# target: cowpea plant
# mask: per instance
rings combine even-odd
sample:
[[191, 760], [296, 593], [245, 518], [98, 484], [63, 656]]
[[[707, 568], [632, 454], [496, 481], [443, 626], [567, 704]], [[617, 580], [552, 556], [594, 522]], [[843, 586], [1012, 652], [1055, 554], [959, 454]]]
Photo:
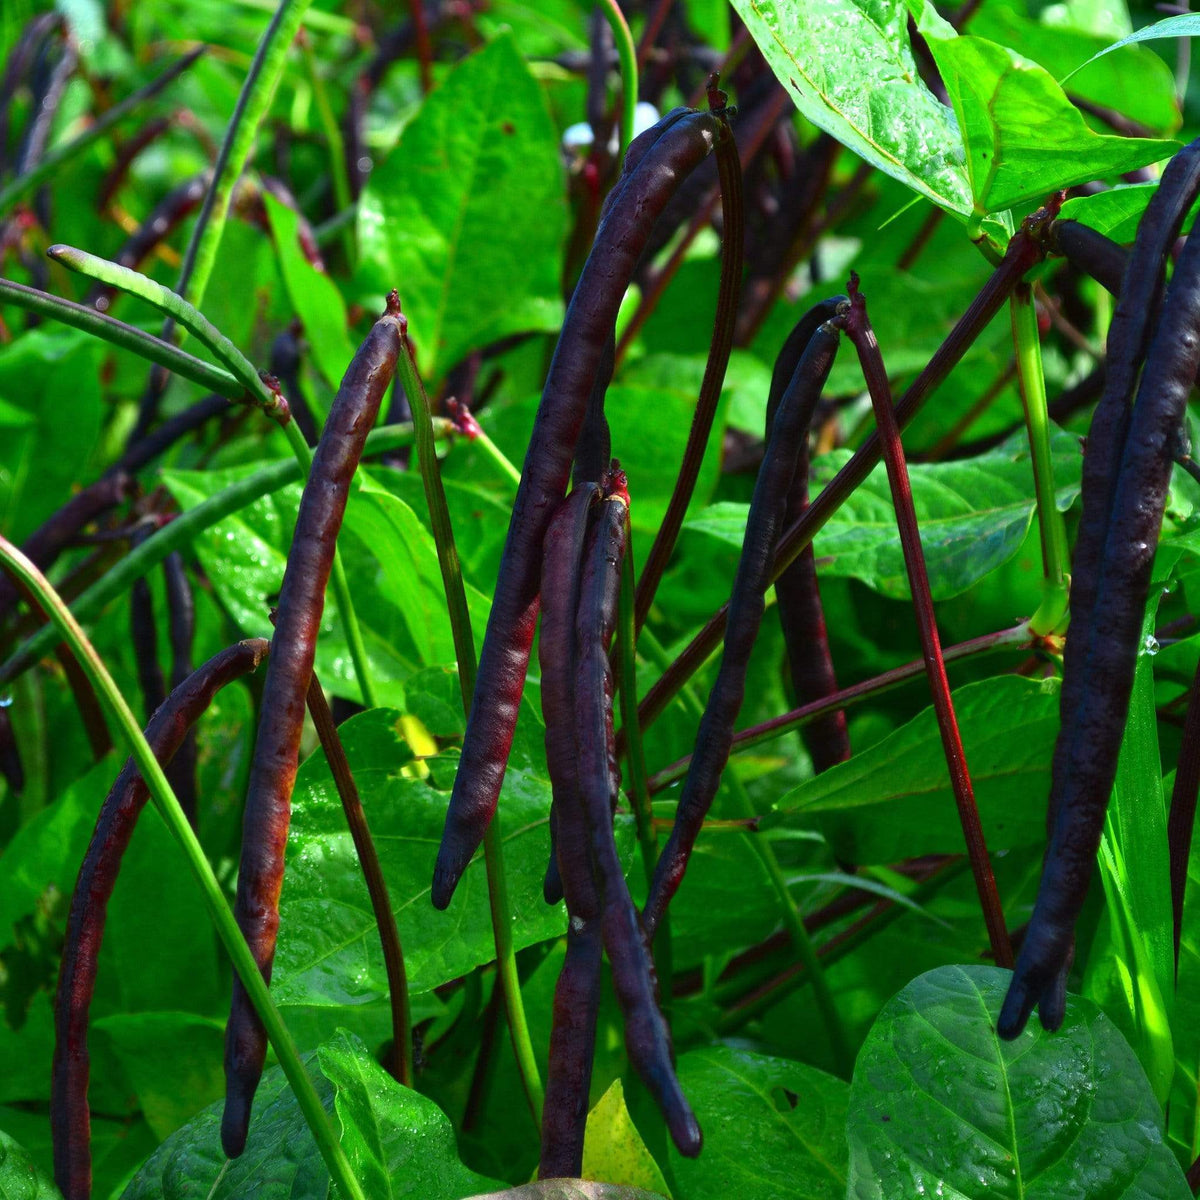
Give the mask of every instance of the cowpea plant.
[[612, 1197], [1187, 1196], [1199, 1187], [1200, 947], [1191, 834], [1200, 782], [1200, 485], [1189, 396], [1200, 369], [1199, 250], [1190, 235], [1200, 184], [1188, 41], [1200, 21], [1141, 6], [904, 0], [672, 0], [414, 5], [396, 13], [301, 1], [139, 5], [135, 14], [21, 0], [0, 18], [0, 1193], [36, 1197], [242, 1197], [254, 1190], [352, 1197]]

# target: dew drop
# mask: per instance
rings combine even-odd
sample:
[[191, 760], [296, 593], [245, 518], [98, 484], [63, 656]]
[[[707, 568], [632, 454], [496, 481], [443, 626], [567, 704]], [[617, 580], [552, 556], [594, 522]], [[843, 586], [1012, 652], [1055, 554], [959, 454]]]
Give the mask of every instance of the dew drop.
[[1147, 655], [1154, 656], [1159, 652], [1160, 644], [1156, 638], [1152, 635], [1147, 635], [1143, 643], [1143, 650]]

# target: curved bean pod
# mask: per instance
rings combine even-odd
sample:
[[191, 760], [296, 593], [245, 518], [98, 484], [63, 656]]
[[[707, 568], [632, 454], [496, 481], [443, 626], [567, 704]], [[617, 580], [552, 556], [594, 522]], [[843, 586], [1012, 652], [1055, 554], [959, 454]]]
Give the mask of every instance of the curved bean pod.
[[1013, 1038], [1021, 1032], [1036, 1003], [1044, 1028], [1056, 1029], [1065, 1015], [1065, 975], [1077, 919], [1087, 893], [1114, 779], [1133, 681], [1144, 610], [1172, 466], [1175, 443], [1200, 358], [1200, 239], [1190, 238], [1178, 262], [1149, 351], [1130, 420], [1101, 558], [1086, 645], [1076, 651], [1075, 706], [1070, 725], [1061, 729], [1061, 790], [1036, 904], [997, 1027], [1002, 1037]]
[[[775, 581], [778, 613], [785, 641], [792, 684], [798, 706], [817, 702], [839, 690], [829, 647], [812, 546], [808, 545]], [[801, 317], [787, 339], [774, 365], [767, 408], [766, 435], [769, 439], [781, 399], [814, 332], [825, 321], [833, 318], [848, 299], [842, 295], [820, 302]], [[800, 728], [801, 736], [817, 774], [851, 757], [844, 710], [838, 710]], [[785, 523], [797, 521], [808, 505], [809, 449], [807, 428], [798, 445], [794, 476], [786, 498]]]
[[760, 627], [778, 541], [783, 524], [800, 441], [806, 438], [811, 416], [833, 364], [839, 342], [838, 330], [825, 323], [814, 332], [783, 396], [752, 497], [743, 548], [729, 603], [722, 661], [702, 717], [689, 770], [680, 797], [673, 828], [658, 862], [642, 916], [650, 939], [683, 877], [694, 842], [714, 797], [731, 750], [734, 723], [742, 705], [747, 664]]
[[615, 474], [616, 491], [600, 503], [585, 553], [576, 624], [577, 656], [575, 704], [576, 747], [580, 787], [602, 899], [602, 933], [625, 1026], [625, 1044], [630, 1061], [658, 1104], [677, 1149], [686, 1156], [695, 1157], [703, 1145], [701, 1131], [676, 1078], [670, 1032], [659, 1007], [657, 979], [648, 941], [629, 893], [617, 852], [613, 832], [613, 810], [620, 783], [612, 721], [614, 688], [609, 649], [616, 624], [621, 572], [628, 527], [628, 499], [621, 472]]
[[[284, 854], [307, 694], [328, 581], [352, 478], [399, 356], [405, 325], [396, 293], [391, 292], [386, 309], [356, 353], [333, 401], [304, 489], [278, 603], [273, 648], [262, 697], [260, 722], [252, 761], [245, 809], [235, 915], [265, 979], [269, 982], [279, 920], [278, 902], [283, 880]], [[239, 981], [235, 977], [225, 1052], [226, 1099], [221, 1138], [227, 1157], [237, 1157], [244, 1148], [252, 1099], [261, 1075], [266, 1049], [266, 1035]]]
[[[90, 1115], [87, 1096], [90, 1064], [87, 1040], [88, 1017], [108, 906], [124, 855], [149, 792], [132, 758], [128, 759], [103, 804], [78, 877], [70, 908], [56, 1004], [56, 1041], [52, 1081], [51, 1117], [56, 1181], [66, 1200], [87, 1200], [91, 1192]], [[174, 689], [152, 717], [145, 735], [158, 761], [166, 766], [218, 691], [231, 682], [255, 670], [268, 653], [268, 643], [263, 639], [250, 639], [232, 646], [213, 657]]]
[[[579, 592], [579, 575], [589, 518], [600, 492], [597, 482], [577, 483], [554, 517], [545, 537], [541, 587], [542, 603], [539, 647], [546, 753], [553, 794], [550, 818], [551, 840], [551, 867], [547, 869], [543, 890], [547, 904], [557, 904], [564, 896], [557, 824], [565, 807], [579, 808], [574, 724], [575, 614]], [[574, 915], [595, 916], [599, 909], [578, 896], [568, 898], [568, 910]], [[566, 877], [585, 879], [592, 869], [586, 854], [582, 861], [567, 861]], [[562, 855], [577, 859], [577, 848], [562, 846]]]
[[460, 760], [434, 873], [431, 898], [436, 907], [445, 908], [490, 822], [501, 787], [519, 707], [537, 613], [542, 540], [558, 503], [564, 494], [589, 397], [624, 294], [656, 218], [681, 179], [709, 154], [717, 135], [718, 118], [699, 112], [673, 112], [631, 144], [622, 183], [608, 208], [570, 304], [549, 371], [528, 448], [501, 563]]

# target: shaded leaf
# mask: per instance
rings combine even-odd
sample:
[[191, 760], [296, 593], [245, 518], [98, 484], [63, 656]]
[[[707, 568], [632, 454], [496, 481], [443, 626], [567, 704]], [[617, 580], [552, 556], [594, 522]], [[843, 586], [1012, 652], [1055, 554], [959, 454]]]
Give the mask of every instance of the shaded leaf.
[[944, 967], [918, 977], [885, 1006], [858, 1056], [851, 1088], [847, 1132], [850, 1150], [850, 1200], [886, 1200], [899, 1196], [951, 1194], [969, 1200], [998, 1197], [1016, 1200], [1059, 1200], [1066, 1196], [1120, 1196], [1135, 1200], [1182, 1200], [1191, 1195], [1181, 1169], [1160, 1136], [1162, 1113], [1131, 1050], [1108, 1019], [1090, 1002], [1072, 996], [1062, 1028], [1050, 1035], [1032, 1022], [1014, 1042], [1001, 1041], [993, 1028], [1011, 973], [993, 967]]
[[61, 1200], [61, 1195], [50, 1177], [38, 1168], [29, 1154], [12, 1138], [0, 1130], [0, 1200]]
[[[791, 815], [807, 818], [817, 815], [839, 858], [866, 864], [890, 863], [921, 854], [963, 852], [963, 836], [932, 706], [881, 741], [785, 794], [776, 804], [773, 822]], [[987, 843], [991, 850], [1040, 843], [1044, 838], [1045, 805], [1049, 787], [1049, 767], [1059, 723], [1058, 686], [1055, 681], [1032, 682], [1017, 676], [1003, 676], [957, 688], [952, 696]]]

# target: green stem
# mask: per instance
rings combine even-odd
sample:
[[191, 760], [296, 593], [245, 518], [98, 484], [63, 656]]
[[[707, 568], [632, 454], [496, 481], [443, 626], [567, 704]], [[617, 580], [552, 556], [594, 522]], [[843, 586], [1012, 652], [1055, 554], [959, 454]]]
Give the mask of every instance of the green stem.
[[199, 359], [152, 335], [91, 308], [5, 279], [0, 279], [0, 303], [6, 302], [91, 334], [122, 349], [128, 350], [206, 389], [236, 401], [245, 400], [245, 390], [232, 373]]
[[[437, 458], [428, 399], [406, 335], [396, 369], [412, 409], [418, 459], [442, 575], [457, 660], [464, 712], [468, 714], [475, 687], [477, 663], [462, 572]], [[544, 1093], [525, 1015], [512, 938], [512, 914], [508, 894], [499, 815], [495, 813], [483, 842], [499, 981], [504, 998], [512, 1044], [522, 1085], [536, 1125], [540, 1128]]]
[[638, 101], [638, 76], [635, 45], [627, 22], [617, 0], [602, 0], [602, 10], [612, 30], [619, 60], [622, 83], [622, 124], [620, 146], [620, 153], [622, 158], [633, 137], [636, 109]]
[[301, 1060], [299, 1052], [275, 1004], [201, 846], [135, 718], [108, 671], [66, 605], [35, 566], [16, 548], [0, 537], [0, 561], [21, 583], [34, 592], [57, 632], [57, 637], [66, 641], [111, 712], [131, 748], [132, 754], [166, 825], [179, 844], [202, 891], [204, 903], [274, 1049], [331, 1176], [346, 1200], [365, 1200], [365, 1194], [356, 1178], [334, 1127]]
[[[75, 618], [81, 621], [90, 619], [175, 550], [185, 548], [196, 537], [222, 520], [259, 499], [303, 478], [300, 464], [293, 459], [282, 459], [268, 465], [217, 493], [177, 517], [150, 536], [79, 596], [71, 608]], [[51, 650], [59, 639], [53, 627], [43, 627], [19, 647], [0, 667], [0, 680], [9, 683]], [[414, 431], [410, 423], [378, 428], [367, 437], [364, 455], [371, 455], [414, 444]], [[435, 422], [435, 436], [448, 439], [454, 432], [453, 424], [438, 418]]]
[[521, 481], [521, 472], [482, 429], [478, 429], [474, 436], [474, 442], [485, 454], [515, 486], [519, 486]]
[[1036, 635], [1047, 635], [1058, 626], [1067, 611], [1069, 555], [1064, 519], [1057, 508], [1050, 445], [1046, 392], [1036, 314], [1030, 285], [1021, 283], [1010, 296], [1010, 310], [1020, 389], [1026, 418], [1034, 477], [1044, 574], [1044, 600], [1029, 623]]
[[[353, 206], [353, 200], [346, 164], [344, 139], [331, 107], [324, 81], [320, 74], [319, 66], [308, 40], [304, 38], [303, 51], [310, 78], [319, 119], [326, 139], [336, 210], [343, 211]], [[356, 260], [353, 224], [347, 224], [342, 231], [343, 248], [348, 265], [352, 267]]]
[[74, 139], [51, 150], [31, 170], [12, 180], [0, 190], [0, 213], [7, 211], [15, 202], [58, 172], [68, 162], [86, 150], [147, 101], [160, 93], [193, 64], [207, 49], [202, 46], [177, 60], [164, 72], [144, 87], [106, 111], [86, 130]]
[[196, 307], [201, 304], [212, 272], [225, 225], [234, 187], [246, 168], [259, 126], [269, 107], [282, 72], [288, 51], [309, 5], [309, 0], [281, 0], [258, 46], [236, 104], [215, 164], [213, 181], [192, 231], [176, 289]]

